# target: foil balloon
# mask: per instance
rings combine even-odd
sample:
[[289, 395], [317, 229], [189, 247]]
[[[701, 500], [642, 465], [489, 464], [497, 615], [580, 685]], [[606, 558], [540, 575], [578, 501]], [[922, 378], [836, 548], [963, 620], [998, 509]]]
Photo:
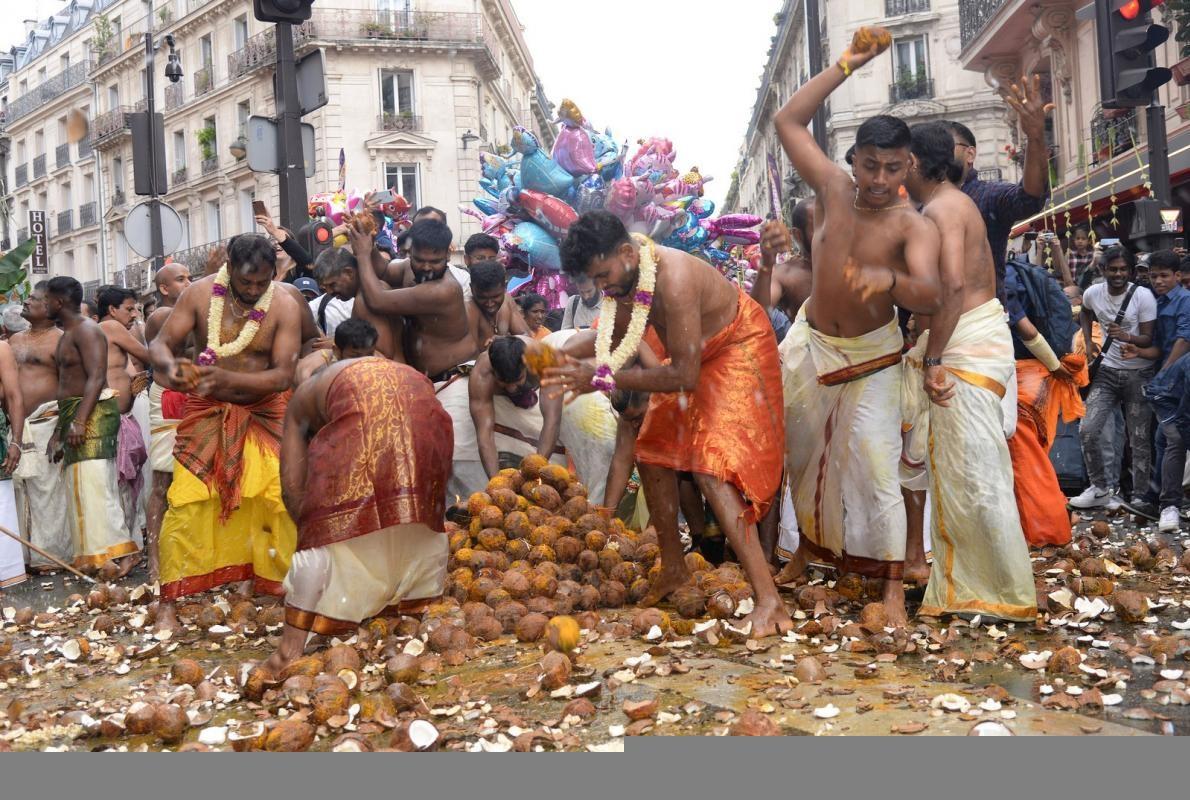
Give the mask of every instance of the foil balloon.
[[604, 179], [599, 175], [591, 175], [582, 181], [576, 191], [575, 209], [580, 215], [590, 211], [604, 208], [607, 190]]
[[576, 210], [564, 201], [551, 195], [529, 189], [523, 189], [518, 194], [516, 202], [522, 211], [522, 215], [531, 221], [535, 222], [547, 231], [556, 239], [563, 238], [570, 226], [578, 217]]
[[521, 156], [521, 165], [517, 180], [520, 188], [537, 190], [559, 197], [564, 197], [574, 184], [574, 178], [556, 162], [545, 154], [534, 134], [521, 126], [517, 126], [512, 137], [512, 146]]
[[551, 154], [554, 161], [573, 176], [581, 176], [596, 172], [595, 150], [594, 145], [586, 130], [586, 121], [575, 103], [568, 99], [564, 99], [561, 104], [557, 121], [561, 124]]
[[516, 224], [511, 231], [503, 236], [502, 243], [515, 255], [523, 260], [534, 270], [541, 269], [556, 271], [560, 269], [561, 265], [559, 249], [555, 241], [545, 229], [533, 222], [524, 221]]
[[610, 181], [620, 177], [623, 173], [623, 160], [627, 151], [627, 144], [620, 145], [612, 135], [610, 129], [602, 133], [588, 131], [593, 143], [597, 170], [604, 181]]

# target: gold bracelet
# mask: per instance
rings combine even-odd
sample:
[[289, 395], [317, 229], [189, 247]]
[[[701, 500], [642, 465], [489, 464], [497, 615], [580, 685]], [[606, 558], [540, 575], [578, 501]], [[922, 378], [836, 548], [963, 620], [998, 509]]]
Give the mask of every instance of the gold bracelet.
[[850, 76], [852, 74], [852, 70], [849, 64], [841, 57], [835, 64], [843, 71], [845, 78]]

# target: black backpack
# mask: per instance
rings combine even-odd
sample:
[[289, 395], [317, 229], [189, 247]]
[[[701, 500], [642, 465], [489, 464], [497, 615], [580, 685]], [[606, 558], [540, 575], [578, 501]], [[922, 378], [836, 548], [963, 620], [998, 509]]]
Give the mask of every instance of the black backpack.
[[[1039, 266], [1013, 259], [1009, 262], [1016, 271], [1023, 290], [1022, 299], [1026, 314], [1059, 358], [1071, 353], [1073, 337], [1080, 329], [1072, 314], [1071, 305], [1057, 280]], [[1034, 358], [1013, 331], [1015, 355], [1017, 359]]]

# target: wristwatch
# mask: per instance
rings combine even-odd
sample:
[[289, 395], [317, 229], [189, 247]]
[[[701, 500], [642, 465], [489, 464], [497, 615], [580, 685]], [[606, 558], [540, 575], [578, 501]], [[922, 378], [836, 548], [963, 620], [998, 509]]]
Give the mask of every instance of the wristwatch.
[[933, 367], [941, 367], [943, 362], [941, 357], [936, 358], [930, 357], [926, 357], [923, 359], [923, 363], [926, 368]]

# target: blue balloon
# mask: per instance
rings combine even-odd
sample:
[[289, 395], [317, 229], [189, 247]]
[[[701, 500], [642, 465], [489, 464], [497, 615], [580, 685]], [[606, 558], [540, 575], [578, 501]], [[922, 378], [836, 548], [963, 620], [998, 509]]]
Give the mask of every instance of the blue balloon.
[[478, 197], [473, 200], [474, 205], [485, 215], [489, 216], [497, 213], [499, 209], [497, 204], [494, 200], [484, 197]]
[[504, 247], [521, 258], [532, 268], [542, 268], [556, 271], [561, 268], [560, 252], [555, 241], [545, 229], [533, 222], [523, 221], [516, 224], [510, 232], [503, 236]]
[[512, 147], [522, 155], [520, 169], [515, 179], [515, 186], [544, 192], [564, 199], [574, 184], [574, 177], [546, 154], [539, 144], [535, 136], [528, 130], [518, 127], [513, 134]]

